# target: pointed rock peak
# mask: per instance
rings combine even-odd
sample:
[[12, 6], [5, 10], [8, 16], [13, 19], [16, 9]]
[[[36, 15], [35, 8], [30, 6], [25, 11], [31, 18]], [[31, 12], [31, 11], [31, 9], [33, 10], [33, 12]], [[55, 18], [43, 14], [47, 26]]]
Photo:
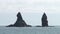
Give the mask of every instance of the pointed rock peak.
[[20, 12], [17, 13], [20, 14]]
[[22, 18], [21, 14], [22, 13], [18, 12], [17, 17], [18, 17]]
[[46, 15], [45, 11], [43, 15]]
[[47, 16], [45, 12], [42, 16], [42, 19], [47, 19]]
[[17, 17], [18, 20], [22, 20], [22, 17], [20, 12], [18, 12]]
[[20, 16], [22, 15], [20, 14], [22, 13], [18, 12], [17, 17]]
[[46, 17], [47, 19], [47, 16], [45, 12], [42, 17]]

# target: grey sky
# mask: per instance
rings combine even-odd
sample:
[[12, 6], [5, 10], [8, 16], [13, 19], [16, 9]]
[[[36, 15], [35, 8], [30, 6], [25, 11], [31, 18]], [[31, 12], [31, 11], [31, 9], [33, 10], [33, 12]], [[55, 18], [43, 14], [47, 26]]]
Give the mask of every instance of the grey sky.
[[[28, 24], [35, 25], [33, 24], [38, 25], [40, 24], [41, 26], [41, 20], [40, 20], [43, 13], [46, 12], [47, 16], [48, 16], [49, 24], [50, 25], [60, 25], [59, 23], [60, 21], [59, 22], [60, 18], [59, 19], [60, 15], [59, 17], [60, 13], [60, 0], [0, 0], [0, 17], [1, 15], [0, 20], [0, 25], [4, 25], [13, 24], [16, 20], [16, 16], [17, 12], [19, 12], [20, 11], [23, 17], [23, 18], [27, 23]], [[36, 18], [36, 19], [35, 20], [35, 18]], [[51, 20], [51, 18], [52, 18], [52, 19]], [[38, 22], [38, 23], [37, 24], [37, 22]]]
[[[54, 13], [54, 12], [58, 12], [59, 13], [59, 9], [60, 9], [60, 1], [59, 0], [0, 0], [0, 12], [4, 12], [5, 11], [5, 12], [14, 12], [15, 11], [16, 12], [16, 11], [21, 9], [23, 12], [29, 12], [30, 11], [30, 12], [33, 12], [33, 11], [31, 11], [31, 10], [38, 10], [36, 11], [37, 12], [37, 11], [40, 12], [40, 11], [51, 12], [51, 13], [53, 12]], [[28, 10], [30, 10], [28, 11]], [[27, 11], [26, 11], [27, 10]]]

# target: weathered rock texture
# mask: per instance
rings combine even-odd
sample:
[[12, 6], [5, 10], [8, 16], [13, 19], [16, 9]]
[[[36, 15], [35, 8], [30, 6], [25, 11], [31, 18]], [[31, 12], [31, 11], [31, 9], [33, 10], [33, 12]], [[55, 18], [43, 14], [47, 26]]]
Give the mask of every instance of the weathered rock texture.
[[48, 26], [48, 22], [46, 14], [44, 13], [42, 17], [42, 27]]
[[12, 24], [6, 27], [31, 27], [31, 25], [27, 25], [25, 21], [23, 20], [20, 12], [18, 12], [17, 16], [17, 20], [12, 26]]

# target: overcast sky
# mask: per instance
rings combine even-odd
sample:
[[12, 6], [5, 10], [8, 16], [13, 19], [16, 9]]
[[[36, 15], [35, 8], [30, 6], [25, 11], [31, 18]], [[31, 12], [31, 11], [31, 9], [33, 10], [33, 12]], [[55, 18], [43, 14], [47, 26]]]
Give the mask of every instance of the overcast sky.
[[42, 11], [48, 12], [51, 13], [57, 13], [55, 12], [59, 13], [60, 5], [60, 0], [0, 0], [0, 12], [10, 12], [8, 13], [12, 12], [16, 12], [18, 10], [22, 10], [22, 12], [37, 12], [38, 10], [38, 13]]
[[59, 21], [60, 23], [59, 19], [60, 21], [60, 15], [59, 17], [60, 13], [60, 0], [0, 0], [0, 25], [4, 25], [13, 24], [16, 20], [16, 14], [20, 11], [24, 20], [28, 23], [26, 24], [35, 25], [41, 25], [41, 20], [40, 20], [42, 16], [43, 13], [45, 12], [47, 14], [49, 22], [49, 25], [60, 25]]

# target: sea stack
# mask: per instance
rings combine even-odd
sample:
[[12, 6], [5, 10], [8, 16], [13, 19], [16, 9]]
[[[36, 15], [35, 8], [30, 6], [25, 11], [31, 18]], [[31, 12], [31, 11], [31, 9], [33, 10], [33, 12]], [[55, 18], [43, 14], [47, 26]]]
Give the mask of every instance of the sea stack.
[[31, 25], [27, 25], [25, 21], [23, 19], [20, 12], [18, 12], [17, 17], [17, 21], [13, 24], [6, 26], [9, 27], [31, 27]]
[[42, 27], [44, 27], [48, 26], [48, 22], [46, 14], [44, 13], [42, 17]]
[[19, 27], [23, 27], [27, 26], [27, 25], [23, 19], [20, 12], [18, 12], [17, 16], [17, 20], [14, 25], [14, 26]]

